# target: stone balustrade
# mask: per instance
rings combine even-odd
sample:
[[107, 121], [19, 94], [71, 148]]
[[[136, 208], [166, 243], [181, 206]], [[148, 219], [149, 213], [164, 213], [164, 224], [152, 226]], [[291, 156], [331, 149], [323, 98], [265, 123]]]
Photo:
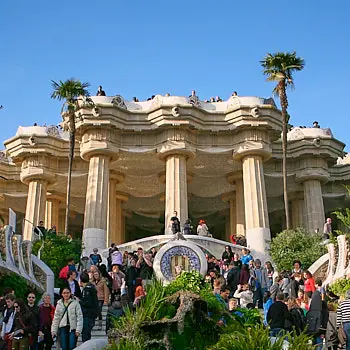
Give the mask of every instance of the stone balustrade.
[[53, 301], [54, 287], [54, 274], [50, 268], [39, 259], [39, 258], [32, 254], [32, 241], [23, 240], [22, 235], [17, 235], [13, 234], [12, 226], [6, 225], [0, 232], [0, 273], [14, 273], [22, 277], [26, 280], [30, 287], [41, 293], [46, 291], [50, 294]]
[[350, 273], [349, 238], [344, 235], [339, 235], [337, 238], [337, 243], [336, 245], [332, 243], [327, 244], [327, 248], [328, 252], [318, 259], [308, 270], [313, 274], [315, 278], [319, 278], [323, 280], [323, 285], [330, 285], [342, 278], [350, 278]]
[[[218, 259], [220, 259], [222, 254], [225, 250], [225, 246], [229, 245], [232, 249], [233, 253], [237, 253], [241, 256], [241, 251], [244, 247], [239, 245], [235, 245], [231, 243], [210, 237], [201, 236], [193, 235], [185, 235], [186, 240], [194, 243], [207, 253], [212, 255]], [[149, 250], [153, 247], [160, 248], [160, 247], [174, 238], [173, 234], [169, 235], [159, 235], [155, 236], [147, 237], [123, 244], [117, 246], [121, 252], [127, 251], [135, 251], [141, 246], [145, 251]], [[108, 256], [108, 249], [103, 251], [102, 255], [107, 258]]]

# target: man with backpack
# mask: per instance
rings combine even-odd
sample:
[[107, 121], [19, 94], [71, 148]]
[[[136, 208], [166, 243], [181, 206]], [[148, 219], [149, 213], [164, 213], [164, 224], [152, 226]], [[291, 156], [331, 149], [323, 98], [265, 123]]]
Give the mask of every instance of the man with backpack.
[[265, 292], [266, 291], [267, 291], [268, 282], [268, 278], [266, 269], [261, 266], [261, 261], [257, 258], [254, 263], [255, 263], [255, 267], [252, 269], [254, 280], [254, 286], [253, 292], [254, 294], [253, 303], [255, 307], [257, 303], [259, 309], [263, 309], [263, 296]]
[[95, 248], [94, 247], [92, 255], [91, 253], [90, 256], [90, 258], [93, 264], [94, 265], [99, 266], [102, 261], [101, 255], [99, 253], [98, 255], [98, 250], [99, 249]]
[[95, 286], [89, 282], [89, 275], [85, 272], [83, 272], [80, 277], [80, 280], [83, 288], [82, 291], [80, 302], [83, 314], [83, 323], [82, 338], [82, 342], [84, 342], [91, 339], [91, 331], [95, 324], [95, 319], [97, 315], [98, 311], [98, 305], [97, 292]]
[[67, 265], [62, 268], [59, 273], [59, 278], [65, 280], [68, 278], [68, 273], [69, 271], [73, 271], [76, 272], [76, 270], [75, 263], [73, 258], [68, 258]]

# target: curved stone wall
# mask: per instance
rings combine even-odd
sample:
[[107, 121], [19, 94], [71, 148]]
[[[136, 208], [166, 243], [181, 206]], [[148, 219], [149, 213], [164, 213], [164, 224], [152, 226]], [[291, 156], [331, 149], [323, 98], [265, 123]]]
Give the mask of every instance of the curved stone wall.
[[313, 274], [315, 278], [320, 278], [324, 281], [323, 284], [326, 285], [333, 284], [337, 280], [346, 277], [348, 278], [350, 275], [350, 269], [349, 246], [349, 241], [346, 235], [339, 235], [337, 238], [337, 244], [329, 243], [327, 246], [328, 253], [319, 258], [308, 270]]
[[48, 292], [53, 298], [54, 284], [54, 275], [51, 269], [33, 254], [32, 253], [32, 241], [23, 241], [22, 235], [14, 235], [11, 226], [5, 226], [0, 232], [0, 248], [1, 252], [0, 257], [0, 271], [4, 273], [14, 273], [26, 279], [29, 285], [34, 289], [40, 292]]
[[[228, 245], [231, 247], [233, 252], [241, 254], [241, 249], [245, 247], [238, 245], [234, 245], [231, 243], [213, 238], [209, 237], [200, 236], [194, 235], [184, 235], [187, 241], [194, 243], [205, 251], [219, 259], [220, 259], [222, 254], [225, 250], [225, 246]], [[174, 238], [174, 235], [158, 235], [135, 240], [124, 244], [118, 245], [119, 250], [124, 251], [135, 251], [141, 246], [145, 251], [149, 250], [153, 247], [158, 247], [168, 242]], [[103, 256], [106, 257], [108, 256], [108, 249], [103, 251]]]

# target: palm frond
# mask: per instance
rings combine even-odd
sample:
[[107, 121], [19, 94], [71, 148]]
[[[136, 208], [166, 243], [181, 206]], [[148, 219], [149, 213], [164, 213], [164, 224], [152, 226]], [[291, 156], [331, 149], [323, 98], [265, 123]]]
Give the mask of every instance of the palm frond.
[[284, 79], [286, 80], [286, 85], [293, 86], [293, 74], [295, 71], [299, 71], [303, 69], [305, 65], [304, 59], [296, 56], [296, 51], [289, 53], [279, 52], [272, 54], [270, 53], [266, 54], [265, 58], [260, 62], [263, 68], [263, 72], [266, 77], [268, 81], [278, 81]]
[[88, 86], [89, 88], [90, 84], [86, 82], [81, 82], [73, 78], [63, 81], [61, 80], [58, 82], [52, 80], [51, 85], [53, 89], [51, 96], [52, 99], [71, 101], [76, 100], [80, 96], [84, 96], [88, 97], [89, 95]]

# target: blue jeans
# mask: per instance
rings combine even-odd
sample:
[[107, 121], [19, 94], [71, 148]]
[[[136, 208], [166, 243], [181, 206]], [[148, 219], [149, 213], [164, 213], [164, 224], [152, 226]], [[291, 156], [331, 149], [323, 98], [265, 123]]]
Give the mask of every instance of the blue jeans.
[[347, 337], [346, 344], [346, 350], [350, 350], [350, 322], [345, 322], [344, 324], [343, 322], [343, 327]]
[[84, 317], [83, 320], [82, 338], [82, 343], [91, 339], [91, 332], [95, 324], [95, 320], [94, 318], [90, 318]]
[[63, 350], [72, 350], [76, 347], [77, 339], [75, 334], [75, 330], [70, 331], [69, 325], [68, 327], [63, 327], [59, 329], [59, 333], [61, 348]]
[[273, 337], [279, 337], [284, 336], [285, 330], [282, 328], [273, 328], [275, 329], [270, 329], [270, 336]]
[[319, 335], [320, 336], [315, 337], [313, 341], [313, 344], [316, 345], [317, 345], [315, 349], [316, 350], [322, 350], [323, 346], [323, 337]]
[[253, 303], [255, 307], [257, 303], [257, 305], [259, 309], [263, 309], [263, 296], [266, 290], [266, 288], [257, 287], [253, 295]]

